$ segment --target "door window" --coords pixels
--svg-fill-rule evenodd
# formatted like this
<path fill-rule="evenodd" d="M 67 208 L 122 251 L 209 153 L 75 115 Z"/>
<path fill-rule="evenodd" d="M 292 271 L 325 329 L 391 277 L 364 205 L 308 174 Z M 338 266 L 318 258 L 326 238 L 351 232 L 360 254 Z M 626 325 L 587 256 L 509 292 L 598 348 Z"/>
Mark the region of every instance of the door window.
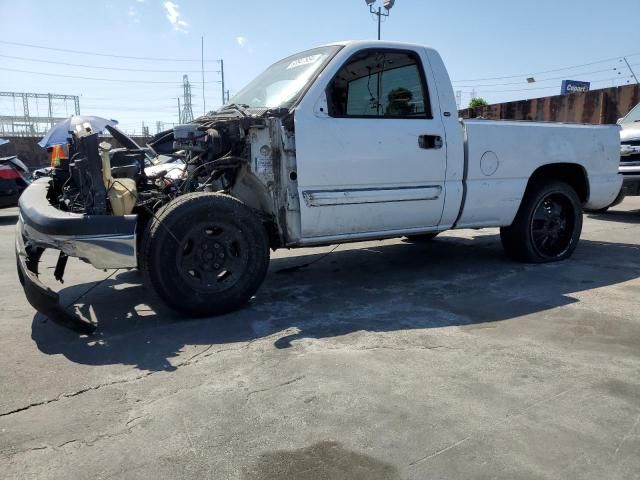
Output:
<path fill-rule="evenodd" d="M 341 69 L 332 80 L 327 90 L 327 97 L 329 105 L 329 115 L 336 117 L 351 117 L 420 118 L 432 118 L 428 98 L 428 93 L 421 63 L 417 55 L 413 52 L 389 50 L 366 50 L 353 56 Z"/>

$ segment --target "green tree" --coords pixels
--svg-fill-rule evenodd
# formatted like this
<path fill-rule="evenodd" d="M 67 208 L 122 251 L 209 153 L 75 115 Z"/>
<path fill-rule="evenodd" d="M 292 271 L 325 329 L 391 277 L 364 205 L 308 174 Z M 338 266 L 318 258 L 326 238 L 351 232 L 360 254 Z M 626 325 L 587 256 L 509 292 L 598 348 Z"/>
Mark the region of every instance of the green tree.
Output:
<path fill-rule="evenodd" d="M 475 108 L 480 106 L 484 106 L 488 105 L 488 103 L 485 99 L 478 97 L 474 98 L 470 100 L 468 108 Z"/>

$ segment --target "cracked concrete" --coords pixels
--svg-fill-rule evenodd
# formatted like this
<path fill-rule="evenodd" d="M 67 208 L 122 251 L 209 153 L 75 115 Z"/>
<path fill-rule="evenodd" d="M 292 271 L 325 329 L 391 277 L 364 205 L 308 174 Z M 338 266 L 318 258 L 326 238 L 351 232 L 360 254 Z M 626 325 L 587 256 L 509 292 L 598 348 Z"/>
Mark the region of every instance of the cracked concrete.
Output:
<path fill-rule="evenodd" d="M 35 314 L 27 305 L 15 275 L 12 245 L 15 208 L 0 212 L 0 284 L 3 290 L 0 385 L 0 471 L 5 479 L 133 478 L 316 479 L 533 478 L 640 479 L 640 316 L 638 312 L 640 289 L 640 199 L 629 199 L 605 216 L 586 216 L 583 240 L 572 260 L 559 264 L 536 266 L 512 263 L 503 256 L 495 230 L 449 232 L 430 244 L 419 245 L 399 240 L 346 245 L 315 264 L 298 270 L 289 268 L 309 263 L 331 248 L 276 252 L 266 284 L 246 309 L 213 320 L 179 319 L 141 286 L 137 272 L 119 272 L 89 293 L 75 308 L 99 324 L 95 337 L 79 337 Z M 111 272 L 98 272 L 72 259 L 60 296 L 68 302 Z M 47 284 L 56 285 L 49 268 L 42 273 Z"/>

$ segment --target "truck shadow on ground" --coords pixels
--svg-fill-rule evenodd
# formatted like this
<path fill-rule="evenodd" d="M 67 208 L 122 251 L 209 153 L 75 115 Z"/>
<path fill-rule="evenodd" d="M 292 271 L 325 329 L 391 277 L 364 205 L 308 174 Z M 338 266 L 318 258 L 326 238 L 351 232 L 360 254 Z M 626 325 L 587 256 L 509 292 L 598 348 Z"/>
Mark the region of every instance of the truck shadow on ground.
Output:
<path fill-rule="evenodd" d="M 38 313 L 32 320 L 32 337 L 41 351 L 47 354 L 61 354 L 73 362 L 91 365 L 123 364 L 150 371 L 174 370 L 185 362 L 176 358 L 186 345 L 226 345 L 270 337 L 276 349 L 287 349 L 298 339 L 337 337 L 358 331 L 381 332 L 469 325 L 508 320 L 577 302 L 572 293 L 616 284 L 637 278 L 640 271 L 639 245 L 582 240 L 572 260 L 553 264 L 529 265 L 515 263 L 506 258 L 496 235 L 479 235 L 471 239 L 447 236 L 425 244 L 405 242 L 367 247 L 341 246 L 333 253 L 321 259 L 323 253 L 273 260 L 266 282 L 249 305 L 242 310 L 212 319 L 184 319 L 164 307 L 142 284 L 137 271 L 120 272 L 89 293 L 80 309 L 85 316 L 90 313 L 98 322 L 98 331 L 92 337 L 82 337 L 51 322 Z M 65 288 L 61 292 L 62 299 L 73 299 L 92 286 L 90 282 Z M 305 268 L 291 271 L 290 267 L 309 263 L 320 260 Z"/>
<path fill-rule="evenodd" d="M 626 210 L 622 211 L 618 210 L 610 210 L 606 212 L 601 214 L 589 214 L 589 216 L 600 221 L 620 223 L 640 224 L 640 210 Z"/>

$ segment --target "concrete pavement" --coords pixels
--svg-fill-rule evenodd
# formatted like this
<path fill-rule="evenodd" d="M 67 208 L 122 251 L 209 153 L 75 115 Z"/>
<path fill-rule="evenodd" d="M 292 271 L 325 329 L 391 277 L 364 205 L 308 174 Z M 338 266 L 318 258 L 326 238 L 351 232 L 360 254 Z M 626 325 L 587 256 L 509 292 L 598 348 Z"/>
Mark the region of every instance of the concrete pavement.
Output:
<path fill-rule="evenodd" d="M 496 479 L 640 479 L 640 199 L 632 197 L 606 215 L 586 216 L 582 241 L 571 261 L 543 266 L 516 264 L 504 257 L 496 230 L 448 232 L 427 245 L 398 240 L 343 245 L 324 257 L 331 247 L 275 253 L 267 281 L 247 309 L 210 320 L 179 319 L 148 292 L 136 271 L 100 272 L 71 258 L 61 292 L 64 303 L 78 299 L 77 309 L 100 325 L 94 337 L 81 337 L 46 320 L 28 306 L 16 277 L 13 247 L 14 208 L 0 212 L 0 285 L 3 297 L 0 331 L 0 477 L 14 479 L 136 478 L 289 479 Z M 42 273 L 46 283 L 56 286 L 51 268 Z M 308 267 L 291 271 L 289 267 L 311 263 Z"/>

